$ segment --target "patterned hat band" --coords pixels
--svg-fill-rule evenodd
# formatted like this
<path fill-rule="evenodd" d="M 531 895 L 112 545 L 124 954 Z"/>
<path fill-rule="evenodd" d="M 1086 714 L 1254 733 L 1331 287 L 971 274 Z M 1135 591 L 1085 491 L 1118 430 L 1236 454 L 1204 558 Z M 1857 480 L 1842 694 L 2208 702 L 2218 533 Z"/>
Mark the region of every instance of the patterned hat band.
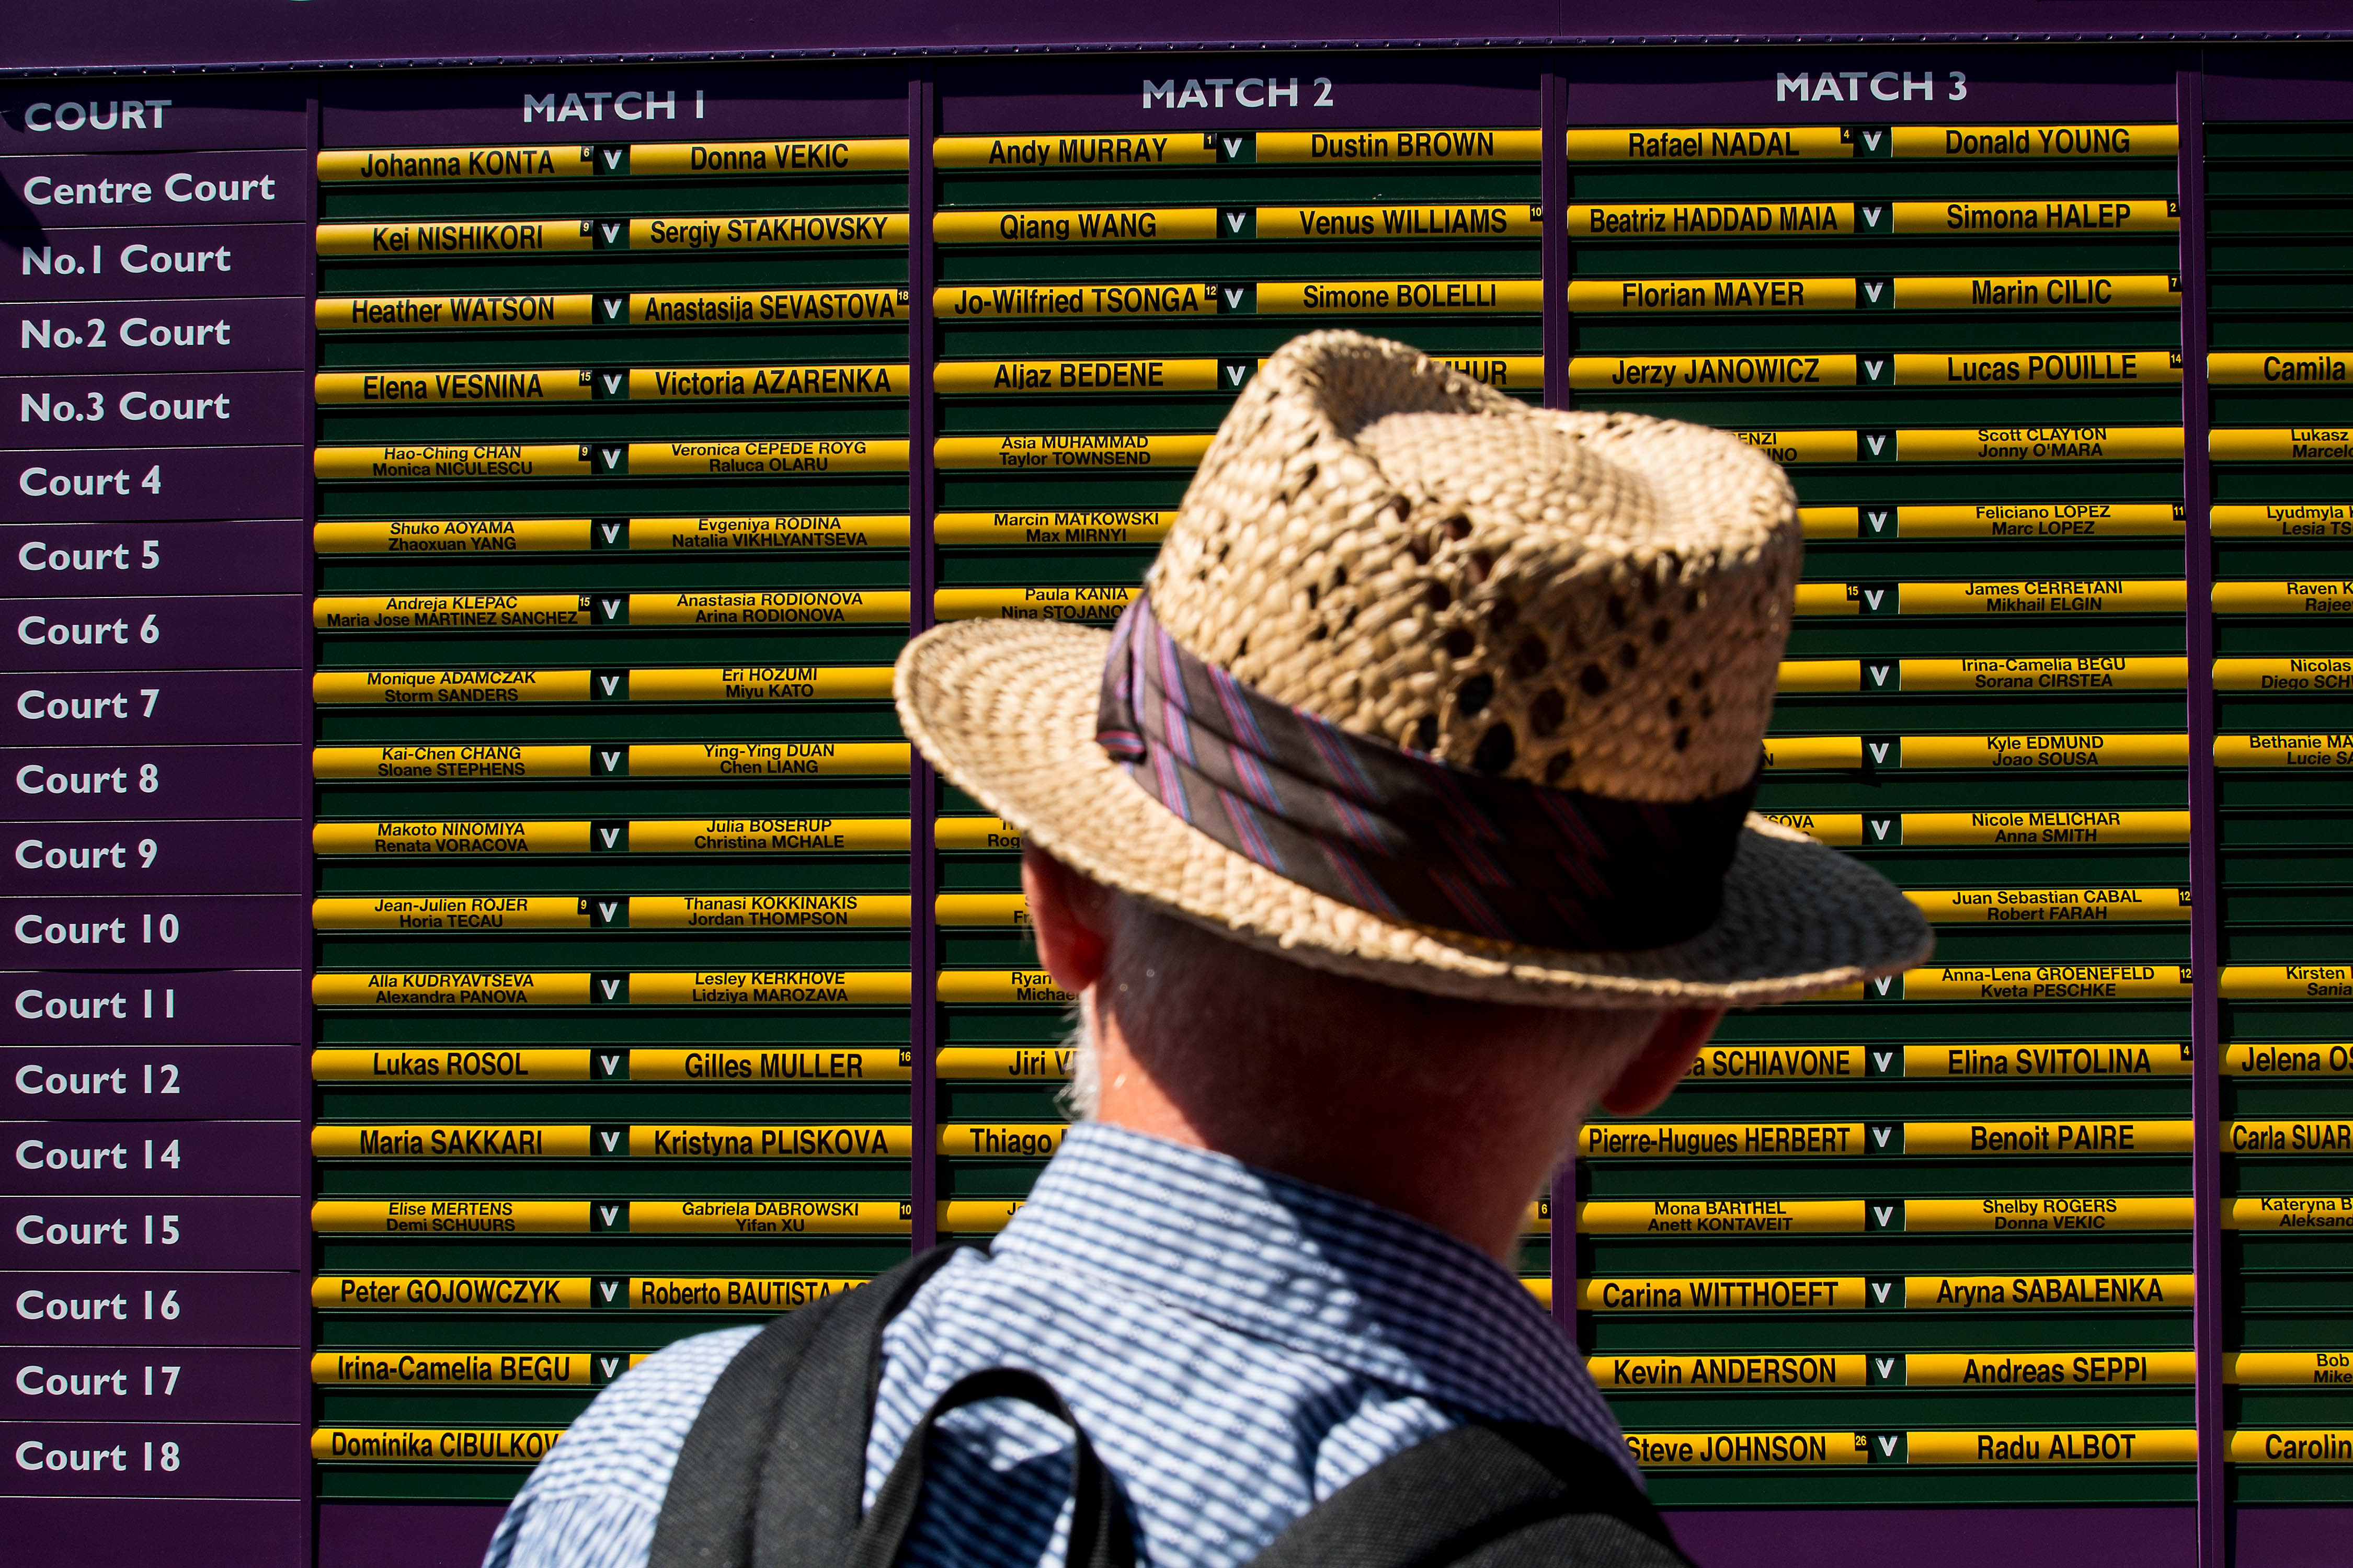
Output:
<path fill-rule="evenodd" d="M 1597 952 L 1630 952 L 1682 942 L 1712 925 L 1758 778 L 1710 799 L 1660 804 L 1619 800 L 1465 770 L 1345 731 L 1313 714 L 1274 700 L 1183 648 L 1156 622 L 1147 595 L 1138 595 L 1120 619 L 1103 669 L 1096 741 L 1141 788 L 1188 825 L 1274 874 L 1377 916 L 1525 947 Z"/>

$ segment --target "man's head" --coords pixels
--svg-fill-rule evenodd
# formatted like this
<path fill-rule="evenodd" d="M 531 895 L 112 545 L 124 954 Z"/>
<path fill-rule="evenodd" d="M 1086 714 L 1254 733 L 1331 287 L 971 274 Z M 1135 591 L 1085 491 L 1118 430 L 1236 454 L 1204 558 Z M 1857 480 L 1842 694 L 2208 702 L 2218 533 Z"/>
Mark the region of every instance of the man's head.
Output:
<path fill-rule="evenodd" d="M 1410 1212 L 1502 1256 L 1516 1236 L 1521 1208 L 1567 1154 L 1584 1117 L 1597 1101 L 1618 1114 L 1641 1114 L 1664 1099 L 1714 1027 L 1716 1011 L 1654 1007 L 1557 1008 L 1468 1001 L 1403 989 L 1314 968 L 1241 944 L 1089 879 L 1034 848 L 1024 855 L 1024 885 L 1044 967 L 1082 999 L 1071 1100 L 1079 1114 L 1205 1147 Z"/>

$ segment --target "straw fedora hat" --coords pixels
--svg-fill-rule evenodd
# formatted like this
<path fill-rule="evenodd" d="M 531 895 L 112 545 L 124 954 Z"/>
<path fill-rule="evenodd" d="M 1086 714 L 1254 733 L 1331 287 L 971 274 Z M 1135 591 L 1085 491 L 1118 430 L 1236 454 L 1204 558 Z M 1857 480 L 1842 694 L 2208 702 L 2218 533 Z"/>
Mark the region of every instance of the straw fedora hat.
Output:
<path fill-rule="evenodd" d="M 1933 947 L 1925 920 L 1885 879 L 1853 859 L 1749 812 L 1802 550 L 1790 488 L 1776 464 L 1720 431 L 1630 415 L 1535 410 L 1398 343 L 1324 331 L 1293 340 L 1268 361 L 1224 419 L 1139 598 L 1114 632 L 1008 620 L 951 623 L 912 641 L 896 663 L 896 703 L 907 734 L 941 773 L 1056 858 L 1097 881 L 1304 964 L 1442 995 L 1549 1005 L 1753 1005 L 1817 994 L 1918 963 Z"/>

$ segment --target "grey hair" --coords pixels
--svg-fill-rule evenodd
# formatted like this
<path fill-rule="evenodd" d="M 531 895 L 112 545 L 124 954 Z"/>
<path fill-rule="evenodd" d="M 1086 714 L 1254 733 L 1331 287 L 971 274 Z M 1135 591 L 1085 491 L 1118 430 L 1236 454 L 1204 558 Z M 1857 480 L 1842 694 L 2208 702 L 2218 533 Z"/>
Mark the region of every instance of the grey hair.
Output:
<path fill-rule="evenodd" d="M 1363 1017 L 1367 1000 L 1377 1013 L 1418 1001 L 1449 1007 L 1440 998 L 1402 998 L 1372 983 L 1308 968 L 1264 955 L 1132 899 L 1121 898 L 1118 917 L 1124 961 L 1097 983 L 1117 988 L 1129 1005 L 1191 1011 L 1208 997 L 1229 998 L 1240 979 L 1233 969 L 1258 970 L 1261 984 L 1271 964 L 1290 998 L 1304 1003 L 1311 1013 Z M 1089 994 L 1072 1002 L 1063 1045 L 1071 1054 L 1070 1079 L 1056 1097 L 1062 1112 L 1074 1123 L 1098 1120 L 1104 1086 L 1096 1021 L 1096 998 Z M 1575 1008 L 1574 1047 L 1599 1058 L 1622 1064 L 1638 1053 L 1659 1022 L 1660 1008 Z M 1448 1078 L 1451 1068 L 1444 1054 L 1416 1048 L 1406 1070 L 1429 1081 Z M 1515 1011 L 1497 1004 L 1459 1004 L 1463 1012 Z M 1294 1016 L 1287 1021 L 1293 1029 L 1315 1027 Z M 1366 1047 L 1378 1045 L 1378 1037 L 1367 1035 Z"/>
<path fill-rule="evenodd" d="M 1103 1089 L 1102 1068 L 1093 1032 L 1083 1003 L 1074 1003 L 1069 1016 L 1069 1029 L 1064 1044 L 1071 1053 L 1071 1074 L 1069 1081 L 1060 1091 L 1056 1100 L 1067 1118 L 1074 1123 L 1095 1121 L 1099 1115 Z"/>

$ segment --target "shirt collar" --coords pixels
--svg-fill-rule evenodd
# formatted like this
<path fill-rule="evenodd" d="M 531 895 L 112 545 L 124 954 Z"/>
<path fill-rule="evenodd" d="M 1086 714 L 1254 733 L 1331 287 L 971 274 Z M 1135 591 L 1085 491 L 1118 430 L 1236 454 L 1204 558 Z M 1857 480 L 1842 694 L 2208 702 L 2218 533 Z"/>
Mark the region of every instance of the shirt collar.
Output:
<path fill-rule="evenodd" d="M 994 1247 L 992 1255 L 1021 1268 L 1082 1272 L 1116 1289 L 1146 1296 L 1240 1331 L 1345 1367 L 1388 1386 L 1491 1419 L 1532 1421 L 1594 1438 L 1632 1472 L 1621 1438 L 1578 1353 L 1518 1279 L 1478 1249 L 1409 1216 L 1366 1201 L 1124 1128 L 1091 1123 L 1073 1128 Z"/>

